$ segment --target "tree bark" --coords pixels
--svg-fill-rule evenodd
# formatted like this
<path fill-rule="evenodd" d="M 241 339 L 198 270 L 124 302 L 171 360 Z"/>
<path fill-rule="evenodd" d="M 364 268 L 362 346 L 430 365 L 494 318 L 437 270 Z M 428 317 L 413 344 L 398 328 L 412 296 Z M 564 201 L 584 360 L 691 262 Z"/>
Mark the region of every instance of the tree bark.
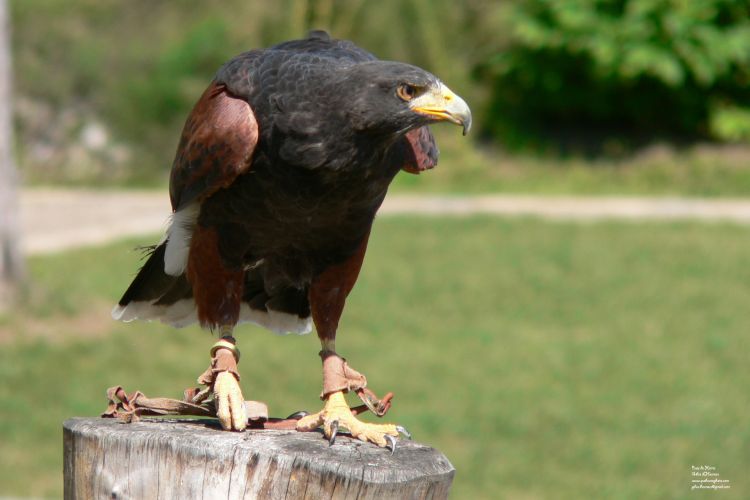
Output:
<path fill-rule="evenodd" d="M 222 500 L 257 499 L 429 499 L 447 499 L 455 471 L 448 459 L 436 449 L 411 441 L 400 440 L 393 455 L 386 449 L 342 435 L 330 446 L 320 432 L 253 430 L 240 433 L 219 430 L 215 420 L 159 420 L 146 418 L 136 423 L 125 424 L 113 419 L 75 418 L 64 422 L 64 498 L 68 500 L 98 498 L 125 498 L 172 499 L 207 498 Z"/>
<path fill-rule="evenodd" d="M 10 24 L 7 0 L 0 0 L 0 311 L 10 303 L 16 294 L 25 274 L 24 266 L 20 246 L 20 231 L 18 201 L 18 178 L 12 154 L 13 137 L 12 130 L 12 74 L 10 40 Z"/>

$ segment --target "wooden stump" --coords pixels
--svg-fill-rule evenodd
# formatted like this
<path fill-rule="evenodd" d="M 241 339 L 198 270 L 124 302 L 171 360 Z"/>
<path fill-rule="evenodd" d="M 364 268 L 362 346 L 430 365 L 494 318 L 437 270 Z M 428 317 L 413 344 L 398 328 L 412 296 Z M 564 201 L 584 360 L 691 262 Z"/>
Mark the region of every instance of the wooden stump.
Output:
<path fill-rule="evenodd" d="M 400 440 L 394 456 L 387 450 L 341 435 L 331 447 L 319 432 L 252 430 L 241 433 L 220 431 L 214 420 L 168 420 L 146 419 L 138 423 L 125 424 L 113 419 L 73 418 L 64 423 L 64 481 L 65 499 L 117 498 L 142 499 L 302 499 L 335 498 L 346 499 L 421 498 L 447 499 L 455 470 L 445 456 L 436 449 L 412 441 Z"/>

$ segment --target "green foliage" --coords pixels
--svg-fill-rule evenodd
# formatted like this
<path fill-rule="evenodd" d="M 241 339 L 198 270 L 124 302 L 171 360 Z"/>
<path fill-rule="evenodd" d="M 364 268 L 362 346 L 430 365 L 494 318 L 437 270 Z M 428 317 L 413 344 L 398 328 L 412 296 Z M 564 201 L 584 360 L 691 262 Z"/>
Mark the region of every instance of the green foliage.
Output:
<path fill-rule="evenodd" d="M 717 137 L 726 141 L 739 142 L 750 142 L 750 108 L 715 106 L 711 109 L 710 124 L 710 128 Z"/>
<path fill-rule="evenodd" d="M 493 92 L 487 119 L 491 129 L 501 137 L 510 136 L 520 142 L 530 134 L 563 138 L 579 136 L 597 139 L 616 133 L 636 140 L 652 135 L 725 138 L 725 120 L 710 120 L 719 101 L 746 107 L 750 102 L 750 2 L 734 0 L 525 0 L 504 3 L 496 7 L 497 17 L 507 34 L 507 40 L 488 56 L 482 71 Z"/>
<path fill-rule="evenodd" d="M 11 0 L 15 55 L 20 164 L 31 182 L 92 182 L 148 184 L 165 181 L 185 116 L 222 62 L 242 51 L 305 35 L 309 28 L 327 28 L 337 37 L 351 39 L 382 58 L 408 61 L 432 70 L 470 103 L 477 125 L 508 146 L 545 145 L 548 138 L 576 153 L 594 150 L 617 156 L 655 138 L 681 141 L 702 138 L 747 142 L 750 101 L 750 3 L 746 0 L 466 0 L 384 0 L 377 2 L 361 0 L 177 0 L 169 3 L 150 0 Z M 495 174 L 497 161 L 476 162 L 469 140 L 440 145 L 446 154 L 460 160 L 451 162 L 457 177 L 481 179 Z M 109 147 L 123 147 L 124 156 L 100 151 L 82 156 L 81 130 L 94 121 L 105 125 L 110 137 Z M 85 162 L 94 163 L 93 174 L 79 171 Z M 58 154 L 39 157 L 52 146 Z"/>
<path fill-rule="evenodd" d="M 122 82 L 124 101 L 131 104 L 121 111 L 130 111 L 129 119 L 148 124 L 159 125 L 169 124 L 176 118 L 184 118 L 183 113 L 196 101 L 196 91 L 201 92 L 206 86 L 205 78 L 201 78 L 197 75 L 211 75 L 227 59 L 225 54 L 228 38 L 227 28 L 219 19 L 210 19 L 189 28 L 182 39 L 173 45 L 169 46 L 159 55 L 152 68 L 131 75 Z M 198 81 L 193 84 L 194 79 Z"/>
<path fill-rule="evenodd" d="M 228 27 L 218 18 L 210 18 L 186 28 L 185 33 L 177 40 L 169 44 L 140 70 L 125 75 L 113 85 L 113 94 L 120 97 L 108 102 L 104 110 L 117 126 L 118 131 L 132 142 L 146 146 L 147 150 L 157 152 L 156 157 L 163 166 L 169 166 L 170 157 L 174 152 L 179 130 L 187 113 L 205 88 L 210 78 L 227 58 L 226 51 L 230 45 Z"/>

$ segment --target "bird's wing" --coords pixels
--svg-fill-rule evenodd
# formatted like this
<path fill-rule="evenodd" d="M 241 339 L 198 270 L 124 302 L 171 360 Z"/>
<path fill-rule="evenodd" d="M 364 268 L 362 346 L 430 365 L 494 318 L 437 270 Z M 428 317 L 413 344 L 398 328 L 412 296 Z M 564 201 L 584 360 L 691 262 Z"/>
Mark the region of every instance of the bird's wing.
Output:
<path fill-rule="evenodd" d="M 248 102 L 231 94 L 223 83 L 213 82 L 205 91 L 189 116 L 184 127 L 170 176 L 170 197 L 173 210 L 177 212 L 195 201 L 200 202 L 218 190 L 228 186 L 241 174 L 249 171 L 252 156 L 258 141 L 258 124 Z"/>
<path fill-rule="evenodd" d="M 438 159 L 438 149 L 433 136 L 429 128 L 425 126 L 408 132 L 404 137 L 403 142 L 402 170 L 414 174 L 418 174 L 425 170 L 432 169 L 437 165 Z"/>

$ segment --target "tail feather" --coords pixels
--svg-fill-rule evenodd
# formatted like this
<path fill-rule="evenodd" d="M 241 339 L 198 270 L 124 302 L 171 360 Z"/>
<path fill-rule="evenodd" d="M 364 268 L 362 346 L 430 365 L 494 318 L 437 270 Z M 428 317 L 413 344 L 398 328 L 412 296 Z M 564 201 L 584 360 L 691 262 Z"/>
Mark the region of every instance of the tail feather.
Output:
<path fill-rule="evenodd" d="M 166 243 L 165 241 L 152 250 L 146 261 L 112 312 L 113 319 L 128 321 L 136 319 L 160 319 L 172 305 L 185 299 L 191 299 L 182 307 L 171 312 L 170 316 L 178 316 L 183 321 L 190 313 L 194 313 L 194 305 L 192 305 L 192 290 L 184 275 L 172 276 L 165 273 L 164 266 Z"/>
<path fill-rule="evenodd" d="M 166 247 L 166 241 L 157 246 L 150 255 L 120 300 L 118 305 L 125 306 L 132 302 L 151 301 L 158 300 L 173 284 L 177 279 L 177 277 L 168 275 L 164 272 L 164 259 Z"/>
<path fill-rule="evenodd" d="M 175 276 L 165 273 L 165 259 L 167 242 L 163 242 L 152 250 L 146 261 L 112 312 L 112 318 L 126 322 L 136 320 L 156 320 L 178 327 L 188 326 L 198 321 L 192 288 L 184 273 Z M 240 322 L 251 322 L 278 333 L 291 333 L 304 334 L 311 332 L 312 326 L 306 289 L 289 288 L 277 290 L 271 295 L 266 294 L 262 273 L 250 271 L 245 275 L 245 287 L 240 312 Z"/>

